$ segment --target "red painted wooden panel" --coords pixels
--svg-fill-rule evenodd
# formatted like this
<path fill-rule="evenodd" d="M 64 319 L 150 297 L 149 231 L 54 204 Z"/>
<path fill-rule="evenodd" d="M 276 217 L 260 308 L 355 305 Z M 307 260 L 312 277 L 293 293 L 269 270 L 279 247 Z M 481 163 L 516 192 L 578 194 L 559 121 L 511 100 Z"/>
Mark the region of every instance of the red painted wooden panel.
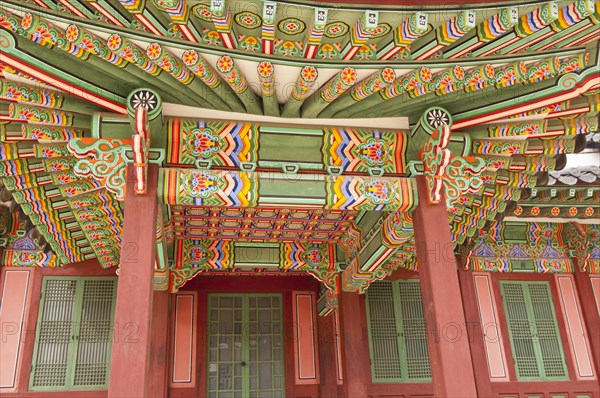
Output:
<path fill-rule="evenodd" d="M 3 274 L 2 295 L 0 299 L 0 325 L 1 329 L 0 350 L 0 388 L 2 392 L 14 390 L 16 386 L 17 370 L 17 365 L 19 358 L 24 317 L 26 308 L 28 287 L 30 276 L 30 271 L 21 269 L 11 269 L 5 268 Z"/>
<path fill-rule="evenodd" d="M 318 384 L 320 379 L 319 374 L 319 368 L 315 334 L 316 313 L 314 292 L 293 292 L 293 312 L 295 327 L 295 339 L 296 343 L 294 347 L 295 370 L 296 384 Z"/>
<path fill-rule="evenodd" d="M 588 338 L 581 312 L 581 308 L 577 299 L 574 280 L 572 275 L 556 275 L 559 294 L 559 299 L 565 318 L 566 327 L 577 374 L 577 379 L 594 379 L 595 377 L 591 357 L 590 347 L 588 343 Z"/>
<path fill-rule="evenodd" d="M 174 297 L 173 351 L 173 362 L 170 383 L 170 387 L 194 387 L 196 382 L 196 346 L 197 334 L 196 323 L 197 303 L 197 292 L 177 293 Z"/>
<path fill-rule="evenodd" d="M 484 343 L 487 359 L 489 376 L 492 381 L 509 381 L 509 376 L 507 366 L 506 355 L 502 344 L 503 338 L 501 330 L 499 326 L 499 319 L 497 311 L 497 303 L 495 302 L 489 274 L 484 273 L 474 274 L 475 292 L 476 290 L 480 319 L 480 324 L 484 337 Z"/>
<path fill-rule="evenodd" d="M 600 312 L 600 276 L 599 276 L 593 275 L 595 276 L 590 276 L 590 279 L 595 298 L 599 314 Z"/>
<path fill-rule="evenodd" d="M 343 376 L 342 357 L 342 353 L 340 341 L 340 331 L 339 312 L 335 310 L 334 334 L 335 338 L 334 342 L 335 344 L 336 356 L 337 382 L 338 386 L 343 384 Z"/>

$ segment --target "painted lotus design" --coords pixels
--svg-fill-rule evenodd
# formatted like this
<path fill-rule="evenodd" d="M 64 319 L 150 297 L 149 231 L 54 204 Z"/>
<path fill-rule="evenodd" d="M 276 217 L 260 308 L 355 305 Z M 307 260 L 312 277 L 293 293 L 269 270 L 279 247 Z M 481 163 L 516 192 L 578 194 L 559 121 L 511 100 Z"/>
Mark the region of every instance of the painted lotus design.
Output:
<path fill-rule="evenodd" d="M 363 160 L 366 161 L 369 166 L 379 166 L 383 165 L 388 156 L 388 152 L 385 146 L 385 141 L 378 139 L 371 139 L 364 143 L 358 146 L 358 157 Z"/>
<path fill-rule="evenodd" d="M 389 203 L 393 199 L 395 195 L 394 188 L 391 182 L 386 180 L 376 179 L 377 180 L 368 181 L 363 183 L 362 187 L 364 191 L 364 196 L 370 199 L 375 203 L 380 204 Z"/>

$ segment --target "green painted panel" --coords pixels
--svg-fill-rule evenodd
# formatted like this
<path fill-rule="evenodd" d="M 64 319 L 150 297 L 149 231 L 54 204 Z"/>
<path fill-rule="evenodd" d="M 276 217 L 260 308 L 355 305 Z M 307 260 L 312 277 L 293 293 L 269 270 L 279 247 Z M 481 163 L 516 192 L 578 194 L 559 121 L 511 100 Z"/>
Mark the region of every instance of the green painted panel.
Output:
<path fill-rule="evenodd" d="M 308 135 L 294 135 L 272 134 L 266 133 L 261 131 L 259 145 L 259 159 L 267 161 L 302 162 L 319 163 L 323 162 L 321 151 L 323 140 L 322 136 Z"/>

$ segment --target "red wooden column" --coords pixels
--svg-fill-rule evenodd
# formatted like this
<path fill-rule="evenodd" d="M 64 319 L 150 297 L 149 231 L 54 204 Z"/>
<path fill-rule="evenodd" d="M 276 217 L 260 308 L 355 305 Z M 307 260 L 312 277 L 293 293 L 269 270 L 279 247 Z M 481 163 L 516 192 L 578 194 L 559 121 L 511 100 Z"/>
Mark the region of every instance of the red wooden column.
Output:
<path fill-rule="evenodd" d="M 320 397 L 325 398 L 332 398 L 337 397 L 337 372 L 335 338 L 335 315 L 332 314 L 328 316 L 318 316 L 318 338 L 319 352 L 320 374 Z"/>
<path fill-rule="evenodd" d="M 573 259 L 575 272 L 574 277 L 581 306 L 588 334 L 591 337 L 589 341 L 591 346 L 593 359 L 597 375 L 600 370 L 600 341 L 597 337 L 600 330 L 600 311 L 597 306 L 589 273 L 581 271 L 577 263 L 577 259 Z"/>
<path fill-rule="evenodd" d="M 338 309 L 340 316 L 340 329 L 342 353 L 342 360 L 344 376 L 344 384 L 346 391 L 346 397 L 368 397 L 370 382 L 370 360 L 367 334 L 364 328 L 366 324 L 362 311 L 361 300 L 365 296 L 360 296 L 358 293 L 341 291 L 338 297 Z"/>
<path fill-rule="evenodd" d="M 434 394 L 438 397 L 472 397 L 477 396 L 469 343 L 466 332 L 466 325 L 457 271 L 457 264 L 454 255 L 447 211 L 444 198 L 438 205 L 429 204 L 427 185 L 424 177 L 417 177 L 419 204 L 414 213 L 414 226 L 424 311 L 426 318 Z"/>
<path fill-rule="evenodd" d="M 147 393 L 147 397 L 152 398 L 162 398 L 167 397 L 167 384 L 168 352 L 169 344 L 168 340 L 169 328 L 169 304 L 171 297 L 169 291 L 154 291 L 153 296 L 151 332 L 150 363 L 149 367 L 152 375 Z"/>
<path fill-rule="evenodd" d="M 129 165 L 124 208 L 124 219 L 121 256 L 120 261 L 115 320 L 115 338 L 113 343 L 108 397 L 120 398 L 131 397 L 139 398 L 148 396 L 148 391 L 153 375 L 150 368 L 150 353 L 153 295 L 153 277 L 156 253 L 157 189 L 158 165 L 148 165 L 148 194 L 136 195 L 134 186 L 135 174 L 133 166 Z"/>

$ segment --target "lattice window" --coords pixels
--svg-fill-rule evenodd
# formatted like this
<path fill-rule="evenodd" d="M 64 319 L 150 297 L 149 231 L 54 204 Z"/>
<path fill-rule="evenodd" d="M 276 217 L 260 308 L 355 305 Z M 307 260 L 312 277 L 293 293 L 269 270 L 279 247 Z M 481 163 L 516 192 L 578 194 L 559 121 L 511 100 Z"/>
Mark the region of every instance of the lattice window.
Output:
<path fill-rule="evenodd" d="M 116 290 L 116 278 L 45 277 L 43 283 L 30 382 L 30 390 L 75 390 L 107 388 L 110 360 Z"/>
<path fill-rule="evenodd" d="M 371 285 L 366 294 L 372 376 L 373 382 L 406 382 L 431 381 L 431 374 L 425 322 L 419 281 L 415 280 L 392 282 L 377 282 Z"/>
<path fill-rule="evenodd" d="M 568 374 L 550 290 L 548 282 L 501 281 L 501 288 L 517 376 L 519 380 L 563 380 L 568 379 Z"/>

